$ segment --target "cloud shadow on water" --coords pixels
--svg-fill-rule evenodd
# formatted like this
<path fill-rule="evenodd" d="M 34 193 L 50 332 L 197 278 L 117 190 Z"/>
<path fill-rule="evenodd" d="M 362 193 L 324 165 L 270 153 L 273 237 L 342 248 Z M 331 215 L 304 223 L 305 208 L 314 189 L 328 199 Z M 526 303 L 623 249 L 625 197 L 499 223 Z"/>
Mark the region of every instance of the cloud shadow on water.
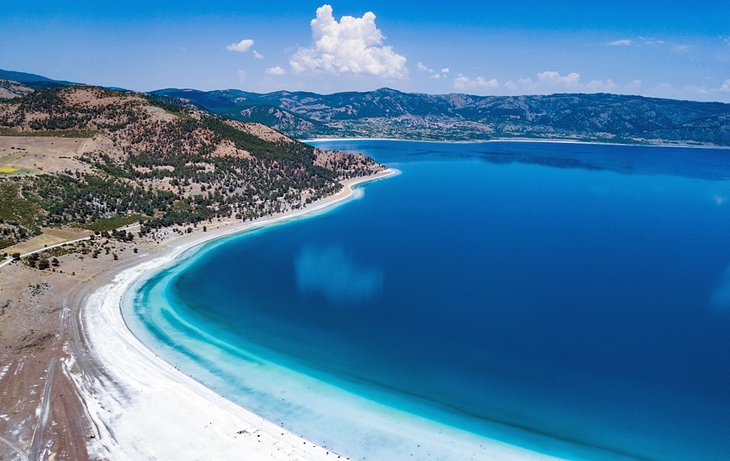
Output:
<path fill-rule="evenodd" d="M 381 292 L 383 284 L 383 273 L 382 269 L 357 266 L 351 255 L 347 254 L 342 247 L 335 246 L 327 247 L 303 247 L 296 257 L 294 263 L 298 289 L 302 294 L 319 294 L 323 296 L 331 303 L 354 302 L 369 299 Z"/>

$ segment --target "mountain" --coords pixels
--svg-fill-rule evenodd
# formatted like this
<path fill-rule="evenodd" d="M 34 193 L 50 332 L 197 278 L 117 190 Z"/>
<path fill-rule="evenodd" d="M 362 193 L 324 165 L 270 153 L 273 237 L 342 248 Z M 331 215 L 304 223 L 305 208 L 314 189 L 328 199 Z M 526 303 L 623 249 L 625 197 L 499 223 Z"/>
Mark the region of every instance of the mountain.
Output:
<path fill-rule="evenodd" d="M 21 83 L 14 81 L 4 80 L 0 80 L 0 99 L 11 99 L 24 96 L 32 92 L 33 89 Z"/>
<path fill-rule="evenodd" d="M 346 92 L 323 95 L 318 93 L 281 91 L 263 94 L 232 89 L 209 91 L 169 88 L 149 93 L 157 96 L 187 101 L 205 110 L 239 121 L 262 123 L 294 138 L 341 137 L 377 137 L 434 140 L 480 140 L 498 138 L 570 139 L 574 140 L 621 143 L 666 144 L 689 144 L 730 146 L 730 103 L 686 101 L 613 94 L 564 94 L 521 96 L 479 96 L 463 94 L 432 95 L 402 92 L 388 88 L 367 92 Z M 31 88 L 60 87 L 74 84 L 70 82 L 53 80 L 39 75 L 0 70 L 0 79 L 13 80 Z"/>
<path fill-rule="evenodd" d="M 676 143 L 730 145 L 730 104 L 687 101 L 609 94 L 563 94 L 524 96 L 478 96 L 462 94 L 432 95 L 400 92 L 389 88 L 368 92 L 348 92 L 325 95 L 315 93 L 282 91 L 264 94 L 253 93 L 236 90 L 203 91 L 179 89 L 168 89 L 152 92 L 170 97 L 182 98 L 210 111 L 243 121 L 259 120 L 291 136 L 302 138 L 330 136 L 347 137 L 385 137 L 442 140 L 469 140 L 520 137 L 630 143 Z"/>
<path fill-rule="evenodd" d="M 54 80 L 40 75 L 22 72 L 4 70 L 0 69 L 0 80 L 4 80 L 22 83 L 31 88 L 50 88 L 75 85 L 75 83 L 66 81 Z"/>
<path fill-rule="evenodd" d="M 235 90 L 223 90 L 206 92 L 192 89 L 164 89 L 152 92 L 152 94 L 181 99 L 191 102 L 200 107 L 215 113 L 237 120 L 263 123 L 291 136 L 301 138 L 308 137 L 312 132 L 321 135 L 336 134 L 336 130 L 328 127 L 326 123 L 295 113 L 280 106 L 280 101 L 275 98 L 268 100 L 259 94 Z"/>
<path fill-rule="evenodd" d="M 301 207 L 341 189 L 340 180 L 371 174 L 384 168 L 365 156 L 323 151 L 290 138 L 260 123 L 245 123 L 213 115 L 194 106 L 160 96 L 81 85 L 34 90 L 24 87 L 28 93 L 12 99 L 0 99 L 0 198 L 0 244 L 7 246 L 39 232 L 42 226 L 80 226 L 95 229 L 102 228 L 108 223 L 143 222 L 142 233 L 164 226 L 192 224 L 219 218 L 245 220 Z"/>

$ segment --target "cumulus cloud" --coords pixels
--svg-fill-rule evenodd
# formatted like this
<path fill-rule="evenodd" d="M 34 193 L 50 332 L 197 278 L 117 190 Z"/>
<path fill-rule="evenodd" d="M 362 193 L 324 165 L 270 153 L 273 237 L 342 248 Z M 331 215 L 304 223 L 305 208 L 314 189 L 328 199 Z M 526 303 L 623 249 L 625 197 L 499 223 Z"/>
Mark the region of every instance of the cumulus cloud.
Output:
<path fill-rule="evenodd" d="M 361 17 L 343 16 L 338 22 L 333 16 L 333 8 L 329 5 L 324 5 L 316 10 L 316 17 L 311 22 L 313 45 L 308 48 L 301 48 L 290 58 L 290 64 L 293 70 L 298 73 L 307 71 L 324 72 L 334 75 L 347 74 L 365 74 L 388 78 L 403 78 L 407 75 L 406 58 L 396 53 L 391 46 L 384 45 L 385 36 L 375 24 L 376 17 L 374 13 L 368 11 Z"/>
<path fill-rule="evenodd" d="M 499 82 L 495 79 L 487 79 L 481 76 L 473 78 L 468 77 L 462 74 L 458 74 L 453 83 L 455 89 L 459 91 L 471 91 L 489 89 L 495 89 L 499 87 Z"/>
<path fill-rule="evenodd" d="M 246 71 L 242 69 L 239 69 L 237 72 L 239 80 L 241 81 L 245 80 L 246 75 Z"/>
<path fill-rule="evenodd" d="M 267 75 L 277 76 L 281 76 L 286 74 L 287 73 L 285 69 L 279 66 L 275 66 L 270 68 L 266 70 Z"/>
<path fill-rule="evenodd" d="M 226 48 L 230 51 L 244 53 L 248 51 L 254 44 L 254 40 L 250 39 L 244 39 L 239 42 L 230 44 Z"/>
<path fill-rule="evenodd" d="M 259 59 L 264 59 L 264 56 L 262 54 L 255 50 L 253 50 L 253 54 L 254 58 Z"/>
<path fill-rule="evenodd" d="M 632 44 L 632 40 L 630 39 L 620 39 L 618 40 L 612 41 L 607 43 L 607 45 L 612 46 L 631 46 Z"/>
<path fill-rule="evenodd" d="M 730 92 L 730 79 L 726 79 L 723 83 L 719 88 L 719 91 L 726 92 Z"/>
<path fill-rule="evenodd" d="M 580 74 L 573 72 L 563 75 L 556 71 L 544 71 L 536 74 L 535 78 L 529 77 L 517 79 L 516 81 L 508 81 L 505 85 L 508 89 L 532 92 L 576 91 L 581 87 L 580 78 Z M 600 86 L 600 81 L 595 80 L 590 84 L 594 89 Z"/>
<path fill-rule="evenodd" d="M 574 71 L 564 76 L 556 71 L 545 71 L 537 74 L 538 82 L 551 87 L 564 87 L 569 88 L 578 85 L 580 79 L 580 75 Z"/>

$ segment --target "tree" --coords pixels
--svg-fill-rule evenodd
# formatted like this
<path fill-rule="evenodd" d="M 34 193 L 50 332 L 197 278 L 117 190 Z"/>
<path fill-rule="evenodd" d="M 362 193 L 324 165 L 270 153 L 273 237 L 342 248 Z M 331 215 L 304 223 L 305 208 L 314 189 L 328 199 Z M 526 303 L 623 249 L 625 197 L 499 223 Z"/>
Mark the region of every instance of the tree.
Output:
<path fill-rule="evenodd" d="M 50 264 L 48 260 L 44 258 L 43 259 L 39 259 L 37 265 L 38 269 L 43 270 L 45 270 L 49 268 L 50 266 Z"/>

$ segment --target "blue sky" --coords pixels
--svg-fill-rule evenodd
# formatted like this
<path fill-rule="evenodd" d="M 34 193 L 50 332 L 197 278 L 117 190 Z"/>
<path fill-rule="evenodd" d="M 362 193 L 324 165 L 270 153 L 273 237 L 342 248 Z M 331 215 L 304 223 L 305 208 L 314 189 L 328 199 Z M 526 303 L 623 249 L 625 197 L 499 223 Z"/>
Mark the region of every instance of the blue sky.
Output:
<path fill-rule="evenodd" d="M 730 2 L 614 1 L 610 2 L 486 1 L 411 2 L 407 1 L 332 1 L 327 8 L 324 1 L 225 1 L 217 2 L 157 1 L 29 1 L 4 0 L 0 20 L 0 68 L 38 73 L 55 78 L 141 90 L 175 87 L 207 89 L 236 88 L 260 92 L 284 89 L 323 92 L 372 89 L 387 86 L 402 90 L 434 93 L 519 94 L 604 91 L 690 99 L 730 101 Z"/>

